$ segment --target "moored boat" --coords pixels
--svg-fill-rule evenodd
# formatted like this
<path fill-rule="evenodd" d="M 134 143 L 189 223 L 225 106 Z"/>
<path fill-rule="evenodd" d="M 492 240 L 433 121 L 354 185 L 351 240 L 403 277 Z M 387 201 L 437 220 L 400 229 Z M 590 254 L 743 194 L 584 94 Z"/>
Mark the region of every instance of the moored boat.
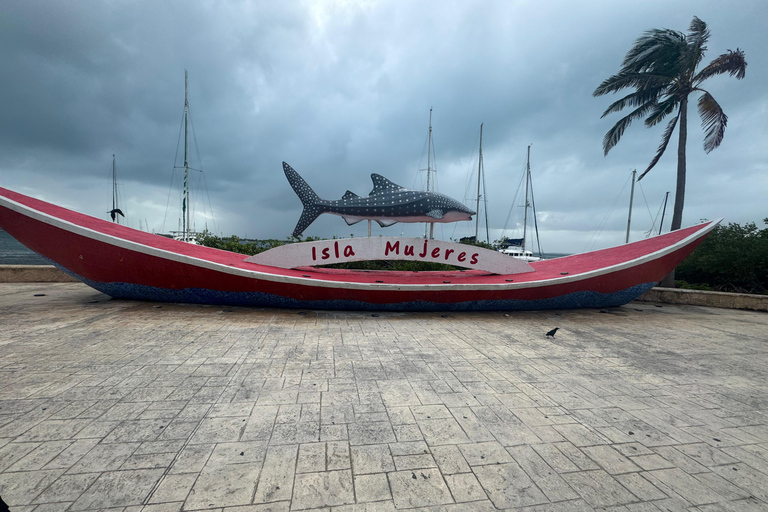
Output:
<path fill-rule="evenodd" d="M 698 246 L 719 221 L 713 221 L 610 249 L 530 263 L 531 268 L 520 273 L 502 274 L 479 270 L 428 272 L 362 271 L 309 267 L 285 268 L 248 261 L 246 255 L 176 241 L 82 214 L 5 189 L 0 188 L 0 227 L 23 244 L 88 285 L 115 298 L 156 301 L 297 308 L 417 311 L 528 310 L 618 306 L 633 300 L 652 287 Z"/>
<path fill-rule="evenodd" d="M 506 238 L 502 237 L 507 243 L 497 250 L 501 253 L 529 263 L 542 260 L 541 244 L 539 239 L 535 205 L 531 176 L 530 159 L 530 152 L 531 146 L 527 146 L 527 154 L 525 170 L 525 198 L 523 206 L 524 210 L 523 229 L 522 238 L 514 239 Z M 532 209 L 532 217 L 535 230 L 535 237 L 538 248 L 539 256 L 534 256 L 533 252 L 526 248 L 527 233 L 528 213 L 529 209 Z"/>

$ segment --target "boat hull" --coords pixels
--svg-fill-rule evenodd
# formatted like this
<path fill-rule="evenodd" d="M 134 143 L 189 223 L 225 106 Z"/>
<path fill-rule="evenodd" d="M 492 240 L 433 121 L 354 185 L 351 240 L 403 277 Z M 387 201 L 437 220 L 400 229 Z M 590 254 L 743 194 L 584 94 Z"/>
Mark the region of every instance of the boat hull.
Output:
<path fill-rule="evenodd" d="M 453 272 L 372 272 L 307 268 L 283 269 L 246 262 L 244 255 L 179 242 L 97 219 L 0 188 L 0 226 L 24 245 L 48 259 L 55 265 L 92 287 L 115 298 L 140 300 L 264 307 L 361 310 L 437 311 L 518 310 L 591 308 L 623 305 L 636 298 L 652 287 L 687 256 L 716 224 L 712 222 L 611 249 L 533 263 L 534 272 L 504 276 L 479 271 Z"/>

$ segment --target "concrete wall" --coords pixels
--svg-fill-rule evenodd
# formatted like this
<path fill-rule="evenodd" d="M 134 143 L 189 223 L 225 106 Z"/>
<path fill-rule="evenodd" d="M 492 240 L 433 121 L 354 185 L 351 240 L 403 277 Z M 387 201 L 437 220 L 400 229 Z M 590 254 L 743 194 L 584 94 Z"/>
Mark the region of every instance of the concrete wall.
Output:
<path fill-rule="evenodd" d="M 78 280 L 63 272 L 56 267 L 51 265 L 0 265 L 0 283 L 44 282 L 75 282 Z"/>
<path fill-rule="evenodd" d="M 656 302 L 674 304 L 694 305 L 735 309 L 740 309 L 760 311 L 768 311 L 768 295 L 759 295 L 705 291 L 655 287 L 636 300 L 643 301 Z"/>

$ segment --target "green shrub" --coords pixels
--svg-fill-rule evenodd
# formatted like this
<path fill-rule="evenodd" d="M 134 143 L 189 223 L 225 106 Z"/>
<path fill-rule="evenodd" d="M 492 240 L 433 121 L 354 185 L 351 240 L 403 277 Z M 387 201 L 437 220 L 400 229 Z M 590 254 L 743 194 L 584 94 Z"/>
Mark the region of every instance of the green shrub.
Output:
<path fill-rule="evenodd" d="M 768 228 L 759 229 L 755 223 L 748 223 L 741 225 L 734 222 L 727 225 L 716 227 L 703 243 L 676 269 L 676 277 L 683 281 L 689 287 L 707 285 L 713 290 L 735 292 L 768 294 Z M 763 221 L 768 225 L 768 217 Z"/>

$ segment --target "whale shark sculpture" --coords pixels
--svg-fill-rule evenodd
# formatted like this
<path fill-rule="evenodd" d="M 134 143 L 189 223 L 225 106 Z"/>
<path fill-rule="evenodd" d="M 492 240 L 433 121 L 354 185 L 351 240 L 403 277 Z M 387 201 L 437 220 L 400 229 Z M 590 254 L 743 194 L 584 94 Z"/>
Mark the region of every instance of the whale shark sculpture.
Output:
<path fill-rule="evenodd" d="M 371 174 L 373 189 L 368 196 L 359 196 L 348 190 L 340 200 L 325 200 L 320 198 L 297 172 L 287 163 L 283 162 L 283 169 L 290 184 L 302 202 L 304 208 L 301 216 L 293 232 L 293 237 L 299 237 L 310 224 L 323 213 L 329 213 L 341 216 L 350 226 L 363 220 L 374 220 L 383 228 L 399 222 L 410 223 L 426 222 L 431 223 L 445 223 L 470 220 L 475 213 L 460 202 L 442 194 L 403 188 L 378 174 Z"/>

